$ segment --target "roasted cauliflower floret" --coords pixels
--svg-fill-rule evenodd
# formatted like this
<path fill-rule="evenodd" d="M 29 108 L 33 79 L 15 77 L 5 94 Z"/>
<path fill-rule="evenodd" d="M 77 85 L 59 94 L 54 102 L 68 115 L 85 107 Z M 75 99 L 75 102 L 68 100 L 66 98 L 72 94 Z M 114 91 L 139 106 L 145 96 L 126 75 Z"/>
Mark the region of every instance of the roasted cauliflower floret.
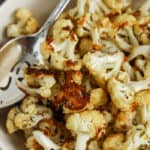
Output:
<path fill-rule="evenodd" d="M 71 20 L 67 19 L 60 19 L 57 21 L 56 22 L 53 27 L 53 36 L 54 40 L 57 40 L 55 41 L 60 42 L 64 40 L 69 37 L 70 37 L 70 32 L 73 30 L 74 26 Z"/>
<path fill-rule="evenodd" d="M 82 65 L 81 64 L 79 57 L 79 55 L 75 52 L 77 43 L 78 43 L 78 38 L 76 34 L 74 33 L 73 28 L 73 23 L 70 21 L 72 20 L 64 19 L 59 19 L 54 26 L 54 32 L 53 30 L 52 40 L 47 39 L 47 41 L 41 44 L 41 52 L 43 56 L 45 61 L 52 67 L 58 70 L 80 70 Z"/>
<path fill-rule="evenodd" d="M 118 46 L 124 51 L 130 53 L 132 48 L 132 46 L 138 46 L 139 44 L 139 42 L 137 38 L 134 34 L 133 28 L 129 26 L 125 26 L 124 28 L 120 29 L 116 35 L 115 36 L 115 40 Z"/>
<path fill-rule="evenodd" d="M 15 14 L 15 18 L 16 22 L 13 24 L 8 25 L 7 30 L 7 36 L 10 37 L 16 37 L 22 35 L 31 34 L 37 32 L 38 28 L 39 30 L 39 25 L 38 21 L 34 18 L 31 11 L 30 10 L 23 8 L 21 8 L 17 10 Z"/>
<path fill-rule="evenodd" d="M 140 8 L 140 10 L 143 16 L 147 16 L 150 15 L 150 1 L 149 0 L 145 0 L 143 3 L 143 4 Z"/>
<path fill-rule="evenodd" d="M 150 92 L 149 90 L 145 90 L 143 91 L 142 91 L 136 94 L 135 97 L 136 101 L 137 101 L 139 106 L 138 111 L 138 115 L 137 113 L 138 120 L 142 123 L 148 123 L 146 122 L 150 121 L 149 112 L 150 114 Z"/>
<path fill-rule="evenodd" d="M 26 148 L 30 150 L 40 150 L 42 147 L 38 144 L 33 136 L 32 136 L 28 137 L 28 138 L 26 142 Z"/>
<path fill-rule="evenodd" d="M 74 146 L 75 144 L 74 140 L 69 140 L 65 142 L 64 142 L 62 146 L 61 145 L 61 150 L 74 150 Z"/>
<path fill-rule="evenodd" d="M 106 110 L 103 110 L 102 113 L 105 119 L 107 124 L 111 123 L 114 119 L 114 116 L 111 114 L 112 113 Z"/>
<path fill-rule="evenodd" d="M 120 12 L 131 4 L 131 0 L 104 0 L 104 1 L 108 7 L 112 9 L 112 11 L 115 11 Z"/>
<path fill-rule="evenodd" d="M 72 139 L 72 137 L 68 129 L 67 130 L 64 124 L 65 123 L 59 122 L 56 120 L 52 118 L 53 119 L 46 119 L 41 121 L 38 125 L 39 130 L 41 130 L 44 134 L 45 132 L 47 136 L 56 143 L 60 144 L 61 145 L 70 139 Z"/>
<path fill-rule="evenodd" d="M 34 95 L 38 95 L 42 97 L 43 98 L 50 98 L 51 94 L 51 88 L 55 85 L 56 81 L 54 76 L 49 70 L 45 69 L 43 69 L 35 67 L 29 67 L 24 70 L 24 76 L 28 86 L 23 85 L 22 83 L 18 81 L 17 84 L 19 88 L 27 93 L 36 96 Z"/>
<path fill-rule="evenodd" d="M 124 136 L 122 133 L 116 133 L 118 134 L 114 134 L 108 135 L 108 138 L 107 136 L 103 143 L 103 150 L 123 150 L 123 142 L 125 137 Z"/>
<path fill-rule="evenodd" d="M 46 150 L 53 149 L 57 149 L 58 146 L 59 148 L 59 150 L 72 150 L 74 146 L 74 142 L 71 136 L 70 137 L 70 132 L 66 129 L 65 125 L 61 122 L 56 121 L 56 120 L 52 118 L 50 119 L 45 119 L 39 122 L 39 123 L 35 129 L 32 129 L 31 134 L 27 137 L 27 141 L 26 144 L 27 148 L 35 150 L 39 150 L 37 149 L 40 148 Z"/>
<path fill-rule="evenodd" d="M 14 121 L 14 120 L 16 116 L 19 112 L 19 109 L 17 107 L 13 107 L 15 108 L 12 108 L 9 112 L 7 116 L 6 127 L 9 133 L 11 134 L 18 130 L 18 129 L 15 124 Z"/>
<path fill-rule="evenodd" d="M 50 70 L 38 67 L 27 67 L 29 68 L 25 68 L 24 71 L 24 76 L 27 83 L 29 87 L 33 87 L 46 86 L 50 88 L 55 84 L 54 74 L 50 71 Z"/>
<path fill-rule="evenodd" d="M 77 72 L 73 71 L 69 71 L 68 73 L 67 71 L 65 82 L 60 89 L 56 98 L 56 106 L 57 104 L 60 108 L 62 105 L 63 111 L 64 113 L 69 114 L 67 113 L 79 112 L 82 110 L 90 110 L 97 109 L 101 106 L 105 105 L 107 103 L 108 99 L 108 97 L 106 93 L 102 88 L 98 88 L 92 89 L 88 91 L 82 83 L 83 83 L 82 79 L 84 78 L 82 73 L 78 71 Z"/>
<path fill-rule="evenodd" d="M 92 16 L 88 13 L 86 14 L 81 18 L 77 21 L 77 27 L 76 32 L 79 37 L 86 37 L 91 36 L 92 32 L 92 29 L 96 27 L 96 22 L 94 22 L 93 17 L 90 17 Z"/>
<path fill-rule="evenodd" d="M 80 40 L 79 47 L 81 55 L 85 55 L 85 54 L 93 49 L 93 43 L 91 39 L 89 38 L 85 38 L 87 37 L 83 38 Z"/>
<path fill-rule="evenodd" d="M 110 12 L 110 10 L 107 6 L 103 1 L 104 0 L 96 0 L 90 1 L 92 0 L 87 0 L 89 8 L 89 12 L 94 14 L 98 13 L 99 14 L 104 14 L 102 13 L 107 14 L 111 13 Z"/>
<path fill-rule="evenodd" d="M 148 59 L 139 58 L 135 59 L 134 63 L 135 61 L 135 66 L 137 70 L 135 71 L 139 72 L 139 74 L 141 77 L 141 79 L 149 79 L 150 77 L 150 60 Z M 139 79 L 140 81 L 140 78 Z"/>
<path fill-rule="evenodd" d="M 116 80 L 117 79 L 111 78 L 113 79 L 109 80 L 108 85 L 108 90 L 111 97 L 112 102 L 114 103 L 117 108 L 123 110 L 123 111 L 127 111 L 131 109 L 131 108 L 134 103 L 134 92 L 132 88 L 132 87 L 129 86 Z"/>
<path fill-rule="evenodd" d="M 8 24 L 7 31 L 7 36 L 10 37 L 16 37 L 20 35 L 21 31 L 21 30 L 18 25 L 14 24 L 10 24 L 9 26 Z"/>
<path fill-rule="evenodd" d="M 18 21 L 22 20 L 20 21 L 25 22 L 28 20 L 28 19 L 32 17 L 32 12 L 29 10 L 25 8 L 20 8 L 15 12 L 15 16 Z"/>
<path fill-rule="evenodd" d="M 128 72 L 122 71 L 120 71 L 117 76 L 117 79 L 122 82 L 124 83 L 128 83 L 130 80 L 130 74 L 129 76 Z"/>
<path fill-rule="evenodd" d="M 129 59 L 130 61 L 134 59 L 139 56 L 144 56 L 145 58 L 149 58 L 150 56 L 150 45 L 141 45 L 143 46 L 139 46 L 134 48 L 129 56 Z"/>
<path fill-rule="evenodd" d="M 87 106 L 89 99 L 89 95 L 88 93 L 83 86 L 79 84 L 75 81 L 73 77 L 74 75 L 74 73 L 72 72 L 68 72 L 66 76 L 66 78 L 65 82 L 62 86 L 59 93 L 58 94 L 56 98 L 56 105 L 61 106 L 63 106 L 63 109 L 64 113 L 67 113 L 79 111 L 85 109 L 86 105 Z"/>
<path fill-rule="evenodd" d="M 87 145 L 88 140 L 89 140 L 94 137 L 98 136 L 99 138 L 104 134 L 106 126 L 106 122 L 102 114 L 98 111 L 84 111 L 86 112 L 76 113 L 68 116 L 66 123 L 66 127 L 71 131 L 74 136 L 76 135 L 77 137 L 75 148 L 75 150 L 85 150 Z"/>
<path fill-rule="evenodd" d="M 62 56 L 58 54 L 52 54 L 51 57 L 51 62 L 50 63 L 52 67 L 58 70 L 65 70 L 66 71 L 73 70 L 77 71 L 81 69 L 82 65 L 81 61 L 79 60 L 70 60 L 66 58 L 65 58 Z"/>
<path fill-rule="evenodd" d="M 145 66 L 144 77 L 145 79 L 149 79 L 150 77 L 150 60 L 147 60 Z"/>
<path fill-rule="evenodd" d="M 115 122 L 114 127 L 116 131 L 120 131 L 120 132 L 129 130 L 134 124 L 134 120 L 136 115 L 136 111 L 131 112 L 133 111 L 127 111 L 125 112 L 120 112 L 117 116 Z"/>
<path fill-rule="evenodd" d="M 138 38 L 136 37 L 134 33 L 134 29 L 133 26 L 138 23 L 137 22 L 136 18 L 132 15 L 126 13 L 119 15 L 118 15 L 113 22 L 114 23 L 114 27 L 118 30 L 117 31 L 113 39 L 114 39 L 119 47 L 123 50 L 130 53 L 132 46 L 138 46 L 139 44 Z"/>
<path fill-rule="evenodd" d="M 84 16 L 84 15 L 88 13 L 91 14 L 97 14 L 99 16 L 106 15 L 104 14 L 109 14 L 110 12 L 110 8 L 108 8 L 106 4 L 105 4 L 103 0 L 92 0 L 94 1 L 88 0 L 78 0 L 77 3 L 77 7 L 76 7 L 69 12 L 69 15 L 74 18 L 80 18 Z"/>
<path fill-rule="evenodd" d="M 18 130 L 30 129 L 31 128 L 35 126 L 42 120 L 47 118 L 51 118 L 52 117 L 52 113 L 50 109 L 44 106 L 40 106 L 38 103 L 39 100 L 37 98 L 33 97 L 26 97 L 22 103 L 21 103 L 20 107 L 16 107 L 11 109 L 8 114 L 6 125 L 9 133 L 12 133 Z"/>
<path fill-rule="evenodd" d="M 145 125 L 140 125 L 134 126 L 128 131 L 126 136 L 126 140 L 124 144 L 124 148 L 125 150 L 128 149 L 139 149 L 143 147 L 143 146 L 147 146 L 146 147 L 150 145 L 149 142 L 150 142 L 149 125 L 148 123 L 147 125 L 143 126 Z"/>
<path fill-rule="evenodd" d="M 144 17 L 140 18 L 140 19 L 134 26 L 134 32 L 138 39 L 140 43 L 146 45 L 146 44 L 150 44 L 149 34 L 150 36 L 149 30 L 149 26 L 150 22 L 149 24 L 150 16 L 146 16 L 148 17 Z"/>
<path fill-rule="evenodd" d="M 94 140 L 90 141 L 90 143 L 88 145 L 87 150 L 100 150 L 99 141 Z"/>
<path fill-rule="evenodd" d="M 111 78 L 108 83 L 107 87 L 113 103 L 114 103 L 117 108 L 123 111 L 125 111 L 134 110 L 136 107 L 137 103 L 134 98 L 135 94 L 136 93 L 142 90 L 145 90 L 150 88 L 150 79 L 138 81 L 131 81 L 124 83 L 121 81 L 114 79 L 116 78 Z M 117 91 L 119 92 L 116 92 Z"/>
<path fill-rule="evenodd" d="M 102 50 L 104 46 L 107 49 L 117 49 L 117 45 L 115 44 L 111 38 L 115 36 L 116 30 L 111 26 L 113 26 L 109 18 L 108 17 L 104 17 L 100 18 L 100 20 L 95 21 L 93 16 L 92 18 L 90 15 L 91 14 L 87 14 L 81 18 L 77 23 L 77 27 L 76 31 L 78 36 L 83 38 L 85 40 L 81 40 L 80 45 L 82 51 L 86 51 L 97 50 L 95 51 Z M 87 45 L 84 43 L 87 42 Z M 85 48 L 85 50 L 82 49 Z"/>
<path fill-rule="evenodd" d="M 108 100 L 107 94 L 106 93 L 103 89 L 99 88 L 95 89 L 93 89 L 90 94 L 90 98 L 89 102 L 86 107 L 91 110 L 94 109 L 99 108 L 97 107 L 102 106 L 106 104 Z"/>
<path fill-rule="evenodd" d="M 113 22 L 116 27 L 120 27 L 131 26 L 137 23 L 137 20 L 136 19 L 133 15 L 125 13 L 124 14 L 118 15 Z"/>
<path fill-rule="evenodd" d="M 41 106 L 42 107 L 37 108 L 39 109 L 39 113 L 38 111 L 37 114 L 29 114 L 21 113 L 21 112 L 17 114 L 14 121 L 16 126 L 19 128 L 17 129 L 22 129 L 20 130 L 31 128 L 34 126 L 36 126 L 37 123 L 41 120 L 46 118 L 50 118 L 51 117 L 50 112 L 48 108 L 45 108 Z"/>
<path fill-rule="evenodd" d="M 100 52 L 96 52 L 94 53 L 88 53 L 84 56 L 83 61 L 83 63 L 90 73 L 90 74 L 94 76 L 95 79 L 100 85 L 105 86 L 107 81 L 112 77 L 117 75 L 119 71 L 123 61 L 124 57 L 123 53 L 119 52 L 114 53 L 116 54 L 108 54 Z"/>
<path fill-rule="evenodd" d="M 28 19 L 28 20 L 24 26 L 24 29 L 22 30 L 22 34 L 30 34 L 34 33 L 38 31 L 39 27 L 38 23 L 36 19 L 32 17 L 33 18 Z"/>
<path fill-rule="evenodd" d="M 54 150 L 59 150 L 60 148 L 60 146 L 56 144 L 47 136 L 42 132 L 37 130 L 38 131 L 34 131 L 33 133 L 33 137 L 34 137 L 36 142 L 45 150 L 49 150 L 53 149 Z"/>

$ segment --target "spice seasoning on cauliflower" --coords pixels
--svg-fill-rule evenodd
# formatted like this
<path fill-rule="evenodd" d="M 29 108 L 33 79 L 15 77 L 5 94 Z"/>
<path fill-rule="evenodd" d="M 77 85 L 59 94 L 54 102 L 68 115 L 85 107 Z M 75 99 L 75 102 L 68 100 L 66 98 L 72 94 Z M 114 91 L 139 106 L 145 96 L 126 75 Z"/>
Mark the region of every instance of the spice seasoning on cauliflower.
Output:
<path fill-rule="evenodd" d="M 54 24 L 44 42 L 41 43 L 41 52 L 45 64 L 42 66 L 29 66 L 24 69 L 24 83 L 17 81 L 18 86 L 26 95 L 25 99 L 19 104 L 10 109 L 7 117 L 6 126 L 9 133 L 11 134 L 20 130 L 24 132 L 26 139 L 26 148 L 30 150 L 101 150 L 150 150 L 150 29 L 150 5 L 149 0 L 145 0 L 143 4 L 136 10 L 132 9 L 131 4 L 131 0 L 77 0 L 77 5 L 63 13 Z M 28 9 L 18 9 L 15 14 L 16 24 L 12 24 L 8 27 L 7 32 L 9 37 L 14 37 L 24 34 L 30 34 L 36 32 L 39 26 L 36 20 Z"/>

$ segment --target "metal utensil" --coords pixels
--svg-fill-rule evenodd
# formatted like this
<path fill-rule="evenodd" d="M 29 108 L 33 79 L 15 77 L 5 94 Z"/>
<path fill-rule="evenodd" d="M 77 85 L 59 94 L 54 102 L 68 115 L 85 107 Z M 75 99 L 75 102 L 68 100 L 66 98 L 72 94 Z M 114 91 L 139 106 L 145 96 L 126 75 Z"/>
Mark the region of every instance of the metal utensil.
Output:
<path fill-rule="evenodd" d="M 0 50 L 0 108 L 3 108 L 11 105 L 19 101 L 25 96 L 23 92 L 18 89 L 16 85 L 16 80 L 19 80 L 23 82 L 23 77 L 22 68 L 27 65 L 40 63 L 38 64 L 43 64 L 43 60 L 41 55 L 40 52 L 40 43 L 45 40 L 48 32 L 49 28 L 54 22 L 62 12 L 70 1 L 71 0 L 59 0 L 58 4 L 49 17 L 45 23 L 37 33 L 30 35 L 18 37 L 6 43 Z"/>

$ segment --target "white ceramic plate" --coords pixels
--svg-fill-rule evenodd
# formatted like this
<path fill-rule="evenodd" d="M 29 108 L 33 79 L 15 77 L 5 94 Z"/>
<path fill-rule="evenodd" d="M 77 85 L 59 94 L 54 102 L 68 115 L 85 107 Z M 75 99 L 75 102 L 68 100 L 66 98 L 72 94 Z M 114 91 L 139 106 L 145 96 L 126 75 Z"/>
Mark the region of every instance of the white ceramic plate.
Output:
<path fill-rule="evenodd" d="M 0 45 L 2 45 L 7 40 L 4 35 L 4 30 L 7 24 L 9 24 L 12 20 L 12 15 L 14 11 L 18 8 L 23 8 L 21 7 L 28 8 L 32 11 L 34 15 L 40 22 L 42 24 L 45 20 L 51 11 L 55 6 L 58 1 L 59 0 L 6 0 L 6 2 L 1 6 L 0 7 Z M 23 135 L 21 133 L 17 134 L 19 133 L 10 136 L 6 131 L 5 125 L 6 117 L 8 109 L 4 109 L 6 110 L 0 110 L 0 150 L 24 150 L 25 148 Z M 138 2 L 142 0 L 134 0 L 134 4 L 137 5 L 137 1 Z M 72 5 L 75 0 L 71 0 L 71 3 Z"/>

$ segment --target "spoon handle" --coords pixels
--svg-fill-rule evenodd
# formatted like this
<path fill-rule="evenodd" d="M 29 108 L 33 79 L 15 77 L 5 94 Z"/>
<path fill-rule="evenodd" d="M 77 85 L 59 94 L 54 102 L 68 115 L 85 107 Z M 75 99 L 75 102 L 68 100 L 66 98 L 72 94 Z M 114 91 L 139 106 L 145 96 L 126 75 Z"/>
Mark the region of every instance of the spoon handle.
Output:
<path fill-rule="evenodd" d="M 42 33 L 43 36 L 47 36 L 47 35 L 49 28 L 56 20 L 62 12 L 66 6 L 67 6 L 70 1 L 71 0 L 59 0 L 59 1 L 56 7 L 52 12 L 45 23 L 44 24 L 41 28 L 37 34 L 41 35 Z"/>

